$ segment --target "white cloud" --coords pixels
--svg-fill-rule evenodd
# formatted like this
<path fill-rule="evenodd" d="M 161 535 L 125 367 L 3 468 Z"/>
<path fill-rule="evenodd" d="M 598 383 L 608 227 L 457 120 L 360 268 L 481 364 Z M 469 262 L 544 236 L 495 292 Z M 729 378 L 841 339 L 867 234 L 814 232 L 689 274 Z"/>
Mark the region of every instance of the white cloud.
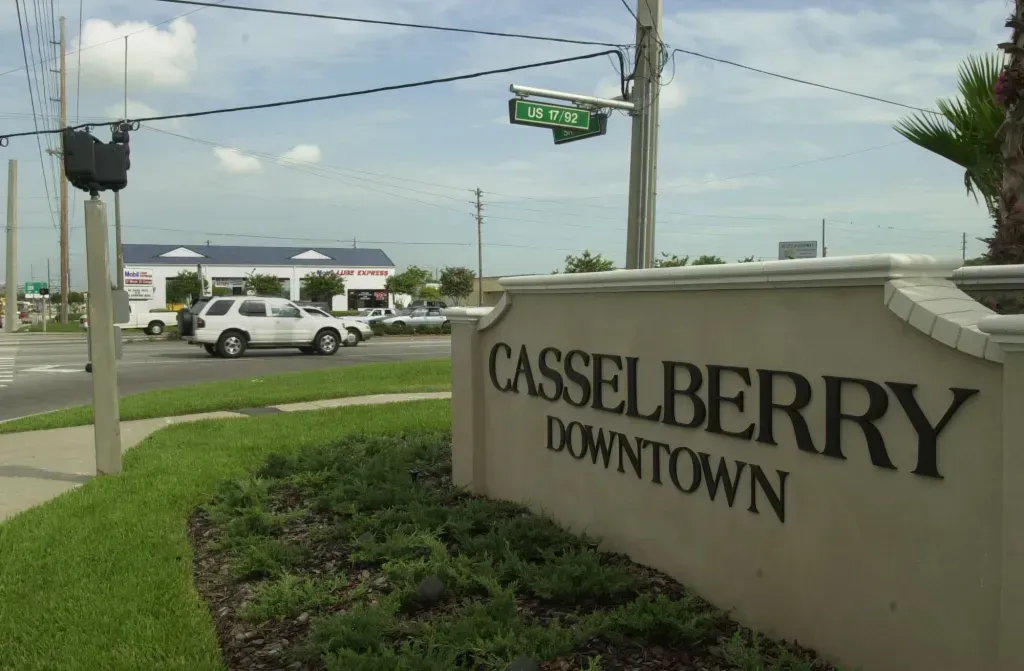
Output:
<path fill-rule="evenodd" d="M 71 41 L 70 52 L 78 51 L 83 44 L 85 49 L 81 51 L 81 72 L 83 81 L 92 87 L 121 88 L 124 84 L 125 62 L 125 36 L 129 36 L 127 57 L 128 91 L 144 88 L 176 88 L 188 85 L 197 67 L 196 50 L 197 30 L 186 19 L 180 18 L 171 22 L 166 29 L 153 27 L 149 22 L 129 22 L 117 24 L 101 19 L 91 19 L 84 23 L 81 38 Z"/>
<path fill-rule="evenodd" d="M 243 154 L 233 149 L 221 147 L 217 147 L 212 150 L 219 161 L 221 169 L 229 173 L 242 174 L 259 172 L 261 169 L 260 161 L 254 157 Z"/>
<path fill-rule="evenodd" d="M 283 154 L 280 158 L 284 161 L 290 162 L 313 163 L 319 163 L 321 159 L 321 151 L 318 145 L 303 144 L 299 144 Z"/>

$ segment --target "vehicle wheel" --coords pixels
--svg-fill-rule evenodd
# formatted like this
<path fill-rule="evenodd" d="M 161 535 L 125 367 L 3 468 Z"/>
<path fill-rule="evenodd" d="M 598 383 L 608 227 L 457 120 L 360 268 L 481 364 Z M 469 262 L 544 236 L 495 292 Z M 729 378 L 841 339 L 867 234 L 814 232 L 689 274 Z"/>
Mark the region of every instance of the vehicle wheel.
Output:
<path fill-rule="evenodd" d="M 393 322 L 391 325 L 395 330 L 404 332 L 406 329 L 406 323 L 399 321 L 397 322 Z"/>
<path fill-rule="evenodd" d="M 346 338 L 344 345 L 346 347 L 354 347 L 358 345 L 362 340 L 362 336 L 359 330 L 355 328 L 348 328 L 347 333 L 354 337 L 354 341 L 350 338 Z"/>
<path fill-rule="evenodd" d="M 307 355 L 311 355 L 316 353 L 316 350 L 312 347 L 306 346 L 304 347 L 300 347 L 298 348 L 300 352 Z"/>
<path fill-rule="evenodd" d="M 164 331 L 165 327 L 163 323 L 158 321 L 154 321 L 149 324 L 146 332 L 148 335 L 157 336 L 161 335 Z"/>
<path fill-rule="evenodd" d="M 451 333 L 451 325 L 449 321 L 445 321 L 442 325 L 441 328 L 441 332 L 444 333 Z"/>
<path fill-rule="evenodd" d="M 244 354 L 247 344 L 244 335 L 237 331 L 228 331 L 221 335 L 217 344 L 217 350 L 221 357 L 231 359 L 240 357 Z"/>
<path fill-rule="evenodd" d="M 203 346 L 205 350 L 210 356 L 216 357 L 220 356 L 216 345 L 206 344 Z"/>
<path fill-rule="evenodd" d="M 339 335 L 336 331 L 329 329 L 324 329 L 317 333 L 314 343 L 317 353 L 328 356 L 335 355 L 339 347 Z"/>
<path fill-rule="evenodd" d="M 89 363 L 87 363 L 85 367 L 85 372 L 90 373 L 92 373 L 92 366 L 91 362 Z"/>

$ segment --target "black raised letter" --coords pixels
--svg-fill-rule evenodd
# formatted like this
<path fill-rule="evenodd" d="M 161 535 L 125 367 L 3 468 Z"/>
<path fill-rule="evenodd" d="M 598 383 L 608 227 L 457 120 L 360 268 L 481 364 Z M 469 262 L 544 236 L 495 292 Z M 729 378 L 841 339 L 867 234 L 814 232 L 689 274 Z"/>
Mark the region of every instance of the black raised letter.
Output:
<path fill-rule="evenodd" d="M 707 409 L 703 400 L 696 394 L 704 382 L 700 369 L 691 363 L 668 361 L 663 361 L 663 380 L 664 414 L 662 419 L 663 423 L 686 428 L 693 428 L 699 426 L 704 422 L 707 415 Z M 679 422 L 676 418 L 676 400 L 677 396 L 688 396 L 693 406 L 693 417 L 687 422 Z M 678 368 L 684 368 L 689 374 L 690 380 L 685 389 L 676 388 L 676 372 Z"/>
<path fill-rule="evenodd" d="M 616 405 L 611 407 L 604 405 L 604 386 L 610 387 L 613 391 L 618 392 L 619 388 L 619 375 L 615 374 L 609 379 L 604 378 L 604 362 L 608 361 L 614 364 L 622 372 L 622 360 L 621 356 L 595 353 L 593 357 L 593 397 L 592 408 L 598 410 L 621 415 L 625 407 L 625 401 L 621 401 Z"/>
<path fill-rule="evenodd" d="M 648 441 L 639 436 L 635 436 L 635 443 L 636 447 L 635 452 L 628 438 L 628 437 L 620 433 L 616 433 L 618 449 L 618 472 L 625 473 L 623 454 L 625 452 L 635 473 L 638 478 L 642 478 L 642 457 L 643 449 Z"/>
<path fill-rule="evenodd" d="M 587 431 L 583 424 L 577 421 L 572 421 L 567 426 L 565 432 L 565 441 L 570 455 L 577 459 L 583 459 L 587 453 Z M 573 433 L 574 428 L 578 429 L 580 443 L 578 447 L 578 452 L 574 450 Z"/>
<path fill-rule="evenodd" d="M 882 386 L 869 380 L 828 376 L 824 376 L 826 384 L 826 439 L 822 455 L 845 460 L 841 444 L 841 429 L 843 420 L 852 421 L 860 427 L 865 437 L 871 462 L 878 467 L 896 470 L 888 455 L 883 437 L 873 423 L 884 416 L 888 408 L 888 394 Z M 851 415 L 842 411 L 842 388 L 844 383 L 859 385 L 867 391 L 869 399 L 868 409 L 861 415 Z"/>
<path fill-rule="evenodd" d="M 603 457 L 603 463 L 606 469 L 609 464 L 614 444 L 614 433 L 612 433 L 611 440 L 607 440 L 603 429 L 599 427 L 596 428 L 590 425 L 585 425 L 585 444 L 591 455 L 593 464 L 597 464 L 599 456 Z"/>
<path fill-rule="evenodd" d="M 591 395 L 591 385 L 588 376 L 584 373 L 574 368 L 573 363 L 574 359 L 578 357 L 582 359 L 584 365 L 590 365 L 590 355 L 585 352 L 578 350 L 570 350 L 565 357 L 565 370 L 566 376 L 580 387 L 582 393 L 579 401 L 576 401 L 571 398 L 568 387 L 564 388 L 562 397 L 568 403 L 577 407 L 584 407 L 589 403 Z"/>
<path fill-rule="evenodd" d="M 723 371 L 729 371 L 737 374 L 748 387 L 751 383 L 749 368 L 729 366 L 707 365 L 708 375 L 708 395 L 707 404 L 708 410 L 706 431 L 743 439 L 750 440 L 754 432 L 754 424 L 750 423 L 746 428 L 740 431 L 731 431 L 723 428 L 721 422 L 721 407 L 723 403 L 731 403 L 742 413 L 744 409 L 744 392 L 740 391 L 734 396 L 723 396 L 721 390 L 721 375 Z"/>
<path fill-rule="evenodd" d="M 552 347 L 544 347 L 539 354 L 539 367 L 541 375 L 554 383 L 554 391 L 550 395 L 546 393 L 545 386 L 543 382 L 538 385 L 539 395 L 546 400 L 554 402 L 560 400 L 564 386 L 564 382 L 560 372 L 551 367 L 547 362 L 547 355 L 553 353 L 556 362 L 561 362 L 562 356 L 560 349 Z"/>
<path fill-rule="evenodd" d="M 798 449 L 817 454 L 806 420 L 800 411 L 810 403 L 812 396 L 810 383 L 804 376 L 791 372 L 758 369 L 759 383 L 759 429 L 756 440 L 764 444 L 777 445 L 773 430 L 774 410 L 778 409 L 786 413 L 792 424 Z M 794 400 L 788 404 L 777 403 L 773 397 L 775 377 L 785 377 L 792 381 L 795 389 Z"/>
<path fill-rule="evenodd" d="M 767 498 L 769 503 L 775 512 L 780 522 L 785 522 L 785 486 L 788 472 L 775 470 L 779 477 L 779 487 L 777 493 L 771 486 L 764 471 L 758 466 L 750 463 L 751 484 L 750 497 L 751 502 L 748 511 L 759 515 L 757 504 L 757 490 L 759 485 Z"/>
<path fill-rule="evenodd" d="M 651 413 L 645 415 L 640 413 L 638 407 L 638 357 L 627 357 L 626 360 L 627 401 L 626 416 L 654 421 L 660 421 L 662 410 L 662 405 L 657 406 Z"/>
<path fill-rule="evenodd" d="M 520 376 L 525 378 L 527 386 L 527 392 L 529 396 L 538 396 L 536 385 L 534 379 L 527 349 L 525 344 L 521 346 L 518 358 L 515 376 L 513 382 L 512 388 L 518 393 Z"/>
<path fill-rule="evenodd" d="M 702 480 L 702 471 L 700 461 L 695 453 L 687 447 L 679 447 L 672 451 L 669 460 L 669 472 L 672 483 L 680 491 L 688 494 L 692 494 L 700 487 Z M 692 471 L 691 482 L 688 487 L 683 487 L 680 482 L 678 472 L 678 465 L 679 455 L 684 452 L 690 457 Z"/>
<path fill-rule="evenodd" d="M 510 346 L 503 342 L 498 342 L 492 348 L 489 355 L 489 373 L 493 386 L 500 391 L 505 392 L 512 390 L 511 380 L 506 381 L 504 385 L 500 384 L 497 378 L 496 367 L 496 361 L 498 350 L 504 350 L 506 359 L 511 359 L 512 350 Z"/>
<path fill-rule="evenodd" d="M 737 470 L 734 478 L 730 479 L 729 470 L 724 457 L 720 457 L 716 471 L 712 473 L 709 453 L 698 453 L 707 489 L 711 500 L 715 499 L 720 484 L 724 485 L 728 506 L 732 508 L 743 471 L 747 463 L 736 460 Z"/>
<path fill-rule="evenodd" d="M 919 475 L 941 479 L 937 464 L 937 439 L 954 415 L 967 400 L 978 393 L 978 389 L 950 388 L 953 393 L 953 400 L 937 424 L 933 427 L 925 415 L 917 401 L 914 392 L 916 384 L 887 382 L 886 384 L 894 393 L 918 435 L 918 453 L 917 464 L 912 473 Z"/>
<path fill-rule="evenodd" d="M 548 440 L 546 448 L 553 451 L 560 451 L 565 448 L 566 436 L 566 428 L 564 424 L 559 418 L 549 415 L 547 417 L 547 428 Z M 553 438 L 553 429 L 557 426 L 558 432 L 558 443 L 556 446 Z"/>
<path fill-rule="evenodd" d="M 663 484 L 661 478 L 661 453 L 663 449 L 666 453 L 670 453 L 669 445 L 667 444 L 654 441 L 647 441 L 645 442 L 653 448 L 652 455 L 652 478 L 651 482 L 659 485 Z"/>

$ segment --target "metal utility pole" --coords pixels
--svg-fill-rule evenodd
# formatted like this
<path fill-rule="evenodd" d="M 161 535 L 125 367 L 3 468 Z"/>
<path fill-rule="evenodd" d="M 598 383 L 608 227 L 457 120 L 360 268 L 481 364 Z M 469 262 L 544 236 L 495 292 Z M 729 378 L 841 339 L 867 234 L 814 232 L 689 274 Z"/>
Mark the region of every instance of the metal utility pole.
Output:
<path fill-rule="evenodd" d="M 116 265 L 116 273 L 117 275 L 116 286 L 118 290 L 124 290 L 124 269 L 122 239 L 121 214 L 120 199 L 120 190 L 114 192 L 115 241 Z M 128 38 L 126 35 L 124 39 L 125 44 L 124 53 L 124 120 L 127 121 L 127 88 L 128 72 L 127 68 L 128 60 Z"/>
<path fill-rule="evenodd" d="M 60 282 L 61 286 L 60 295 L 61 304 L 60 309 L 60 324 L 67 324 L 69 305 L 68 299 L 71 281 L 70 276 L 68 197 L 68 184 L 64 170 L 60 169 L 60 176 Z M 59 45 L 60 51 L 59 82 L 60 90 L 60 128 L 67 127 L 66 65 L 66 20 L 62 15 L 59 20 L 60 40 Z"/>
<path fill-rule="evenodd" d="M 478 306 L 482 306 L 482 290 L 483 268 L 482 231 L 483 218 L 482 213 L 483 208 L 482 201 L 482 192 L 478 187 L 475 191 L 476 201 L 477 244 L 478 250 L 478 270 L 477 274 L 478 288 Z"/>
<path fill-rule="evenodd" d="M 9 159 L 8 167 L 7 216 L 6 241 L 6 297 L 4 321 L 4 330 L 8 333 L 16 332 L 18 321 L 17 288 L 17 203 L 18 197 L 17 160 Z"/>
<path fill-rule="evenodd" d="M 962 260 L 966 263 L 966 250 L 967 246 L 966 231 L 962 235 Z"/>
<path fill-rule="evenodd" d="M 47 258 L 47 272 L 46 276 L 47 294 L 43 296 L 43 332 L 45 333 L 47 329 L 47 322 L 50 317 L 50 309 L 52 305 L 52 301 L 49 297 L 51 284 L 50 259 Z"/>
<path fill-rule="evenodd" d="M 825 258 L 827 256 L 826 237 L 826 221 L 823 217 L 822 222 L 821 240 L 822 252 L 822 258 Z"/>
<path fill-rule="evenodd" d="M 626 263 L 626 269 L 647 268 L 653 266 L 654 248 L 657 168 L 658 117 L 663 57 L 663 47 L 660 35 L 662 19 L 662 0 L 638 0 L 636 36 L 636 62 L 631 99 L 636 107 L 633 112 L 631 148 Z"/>
<path fill-rule="evenodd" d="M 90 362 L 93 381 L 94 431 L 96 470 L 98 475 L 119 473 L 122 469 L 121 456 L 121 443 L 117 377 L 113 297 L 110 280 L 106 205 L 96 195 L 84 203 L 87 264 Z"/>

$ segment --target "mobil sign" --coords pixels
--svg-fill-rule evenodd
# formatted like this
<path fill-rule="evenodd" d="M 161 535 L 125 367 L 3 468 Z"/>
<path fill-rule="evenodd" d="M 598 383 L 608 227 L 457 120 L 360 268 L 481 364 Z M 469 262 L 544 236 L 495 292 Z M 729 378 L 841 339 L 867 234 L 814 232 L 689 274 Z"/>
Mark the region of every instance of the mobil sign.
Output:
<path fill-rule="evenodd" d="M 155 289 L 153 275 L 152 269 L 124 268 L 124 288 L 128 292 L 130 300 L 148 300 L 153 298 L 155 294 Z"/>

